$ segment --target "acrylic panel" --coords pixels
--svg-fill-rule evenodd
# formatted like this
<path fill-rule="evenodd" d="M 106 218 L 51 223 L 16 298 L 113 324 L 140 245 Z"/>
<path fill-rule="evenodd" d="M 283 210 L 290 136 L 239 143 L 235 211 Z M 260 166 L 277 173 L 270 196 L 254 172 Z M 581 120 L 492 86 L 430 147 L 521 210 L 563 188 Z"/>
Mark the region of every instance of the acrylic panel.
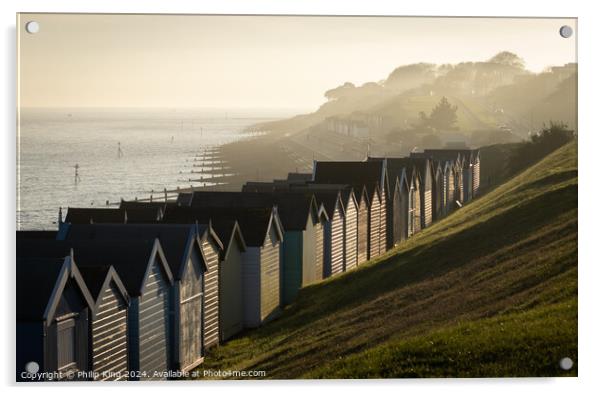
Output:
<path fill-rule="evenodd" d="M 577 18 L 172 15 L 142 14 L 21 14 L 17 14 L 17 351 L 16 381 L 76 380 L 283 379 L 577 376 Z M 70 330 L 68 368 L 62 368 L 66 348 L 56 322 L 69 318 L 75 323 Z M 107 320 L 102 340 L 92 338 L 109 308 L 128 310 Z M 178 269 L 187 264 L 202 255 L 203 270 Z M 62 272 L 82 279 L 65 286 Z"/>

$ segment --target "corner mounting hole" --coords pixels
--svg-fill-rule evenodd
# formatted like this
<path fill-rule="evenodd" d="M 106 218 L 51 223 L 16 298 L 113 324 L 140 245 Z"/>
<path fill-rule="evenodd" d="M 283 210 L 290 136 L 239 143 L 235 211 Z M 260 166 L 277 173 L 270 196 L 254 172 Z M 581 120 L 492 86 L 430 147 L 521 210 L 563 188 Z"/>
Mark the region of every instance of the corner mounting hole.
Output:
<path fill-rule="evenodd" d="M 563 38 L 568 38 L 572 36 L 573 32 L 573 28 L 567 25 L 565 25 L 560 28 L 559 33 Z"/>
<path fill-rule="evenodd" d="M 30 21 L 26 23 L 25 28 L 28 33 L 33 34 L 39 32 L 40 26 L 38 22 L 34 21 Z"/>

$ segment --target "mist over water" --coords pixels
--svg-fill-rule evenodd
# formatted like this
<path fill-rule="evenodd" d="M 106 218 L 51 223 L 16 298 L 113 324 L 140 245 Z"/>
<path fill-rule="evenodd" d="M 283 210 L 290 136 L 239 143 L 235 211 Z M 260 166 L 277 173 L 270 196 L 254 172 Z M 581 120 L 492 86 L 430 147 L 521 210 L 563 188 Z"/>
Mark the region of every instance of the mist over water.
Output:
<path fill-rule="evenodd" d="M 152 190 L 155 197 L 163 196 L 163 190 L 199 184 L 187 180 L 200 178 L 200 174 L 191 174 L 193 157 L 204 147 L 221 145 L 249 136 L 248 127 L 254 124 L 283 117 L 291 114 L 276 110 L 67 110 L 31 110 L 21 111 L 17 161 L 18 181 L 17 208 L 17 229 L 56 229 L 59 207 L 106 207 L 106 201 L 114 203 L 121 199 L 148 198 Z M 75 164 L 78 165 L 79 182 L 75 182 Z M 117 153 L 121 147 L 122 157 Z"/>

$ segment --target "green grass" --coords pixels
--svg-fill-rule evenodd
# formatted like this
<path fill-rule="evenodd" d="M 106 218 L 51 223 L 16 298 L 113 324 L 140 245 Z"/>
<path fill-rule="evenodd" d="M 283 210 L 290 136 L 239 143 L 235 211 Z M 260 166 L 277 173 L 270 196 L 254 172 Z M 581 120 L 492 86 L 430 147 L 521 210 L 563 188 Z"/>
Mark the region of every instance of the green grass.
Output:
<path fill-rule="evenodd" d="M 567 356 L 577 361 L 577 169 L 576 144 L 572 143 L 556 151 L 535 165 L 419 234 L 386 255 L 355 270 L 303 289 L 294 303 L 286 309 L 280 318 L 255 331 L 250 331 L 224 345 L 209 352 L 202 369 L 266 370 L 266 378 L 345 377 L 541 376 L 576 375 L 576 367 L 567 373 L 558 368 L 559 358 Z"/>

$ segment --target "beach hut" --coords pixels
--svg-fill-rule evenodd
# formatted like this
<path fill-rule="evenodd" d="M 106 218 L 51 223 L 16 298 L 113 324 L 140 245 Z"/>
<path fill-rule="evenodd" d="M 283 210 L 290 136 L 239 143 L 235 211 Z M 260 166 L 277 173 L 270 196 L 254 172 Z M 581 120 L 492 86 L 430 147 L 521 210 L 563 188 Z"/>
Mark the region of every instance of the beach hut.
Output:
<path fill-rule="evenodd" d="M 472 182 L 473 180 L 472 188 L 472 192 L 474 198 L 478 195 L 480 187 L 480 150 L 476 149 L 471 151 L 472 169 Z"/>
<path fill-rule="evenodd" d="M 343 235 L 344 233 L 343 266 L 343 272 L 357 267 L 358 263 L 358 227 L 359 207 L 355 192 L 351 186 L 332 184 L 325 184 L 307 183 L 305 184 L 291 185 L 290 190 L 295 192 L 302 191 L 306 193 L 319 193 L 328 191 L 333 192 L 340 192 L 342 204 L 342 210 L 344 214 Z M 325 209 L 326 218 L 329 218 Z"/>
<path fill-rule="evenodd" d="M 370 198 L 368 197 L 368 193 L 365 186 L 360 189 L 354 190 L 356 202 L 357 202 L 358 220 L 357 231 L 358 229 L 358 242 L 357 259 L 358 265 L 360 265 L 368 260 L 369 232 L 369 220 Z"/>
<path fill-rule="evenodd" d="M 73 225 L 67 235 L 68 240 L 147 240 L 159 239 L 174 281 L 174 287 L 170 300 L 170 312 L 174 318 L 171 342 L 171 366 L 175 369 L 187 371 L 202 363 L 205 349 L 215 345 L 219 342 L 219 315 L 218 262 L 222 244 L 210 225 L 127 224 L 129 225 Z"/>
<path fill-rule="evenodd" d="M 278 214 L 284 230 L 284 239 L 281 245 L 281 256 L 282 260 L 281 273 L 281 304 L 288 304 L 293 301 L 301 287 L 314 282 L 322 278 L 322 273 L 316 274 L 316 259 L 323 259 L 316 256 L 316 239 L 323 236 L 318 234 L 316 226 L 320 220 L 318 206 L 312 193 L 307 191 L 301 191 L 293 192 L 284 184 L 281 188 L 276 188 L 271 192 L 195 192 L 192 203 L 195 207 L 261 207 L 268 208 L 276 206 L 278 210 Z"/>
<path fill-rule="evenodd" d="M 433 186 L 433 220 L 437 220 L 441 219 L 444 215 L 444 209 L 445 201 L 444 203 L 445 189 L 445 180 L 443 174 L 443 170 L 441 166 L 441 162 L 436 160 L 432 160 Z"/>
<path fill-rule="evenodd" d="M 321 222 L 323 225 L 323 251 L 322 278 L 326 278 L 336 274 L 342 273 L 345 269 L 345 208 L 339 191 L 312 191 L 316 199 L 316 202 L 322 205 L 324 213 L 329 220 L 326 222 Z M 319 280 L 320 273 L 316 273 Z"/>
<path fill-rule="evenodd" d="M 95 240 L 99 242 L 113 241 L 114 245 L 112 250 L 106 251 L 99 263 L 110 261 L 120 277 L 130 297 L 130 307 L 128 311 L 128 328 L 129 370 L 140 373 L 130 377 L 130 380 L 162 380 L 167 378 L 163 375 L 172 367 L 172 349 L 173 323 L 170 318 L 171 306 L 171 288 L 173 284 L 172 273 L 160 243 L 158 239 L 127 238 L 114 236 L 120 227 L 133 227 L 129 225 L 117 225 L 100 224 L 96 225 L 71 225 L 65 239 L 73 243 Z M 85 257 L 94 263 L 95 256 L 91 254 Z M 106 254 L 112 254 L 107 260 Z"/>
<path fill-rule="evenodd" d="M 408 181 L 409 196 L 408 211 L 408 238 L 412 236 L 421 230 L 422 219 L 421 206 L 422 208 L 421 195 L 421 181 L 420 174 L 413 168 L 411 168 L 411 172 Z"/>
<path fill-rule="evenodd" d="M 129 370 L 135 372 L 140 372 L 130 377 L 130 380 L 162 380 L 166 378 L 165 374 L 170 368 L 170 323 L 169 304 L 170 288 L 172 284 L 172 275 L 159 242 L 156 238 L 152 241 L 129 241 L 114 242 L 112 248 L 107 250 L 101 255 L 97 255 L 91 250 L 75 252 L 80 256 L 86 253 L 81 259 L 92 264 L 97 263 L 110 262 L 118 273 L 130 297 L 131 302 L 128 311 L 128 328 Z"/>
<path fill-rule="evenodd" d="M 461 202 L 469 202 L 473 197 L 477 195 L 480 187 L 480 150 L 464 149 L 429 149 L 424 152 L 434 158 L 453 160 L 457 158 L 462 169 L 461 174 L 456 177 L 461 179 L 459 185 L 461 189 Z"/>
<path fill-rule="evenodd" d="M 18 241 L 16 264 L 16 377 L 17 381 L 41 380 L 39 378 L 28 376 L 27 364 L 37 364 L 40 373 L 56 374 L 54 380 L 69 379 L 68 375 L 88 371 L 90 349 L 89 319 L 93 318 L 94 301 L 76 264 L 71 253 L 61 257 L 53 253 L 48 253 L 38 246 L 35 250 L 35 254 L 24 254 L 20 250 Z"/>
<path fill-rule="evenodd" d="M 423 153 L 414 153 L 410 153 L 410 158 L 401 158 L 400 161 L 404 161 L 408 167 L 411 166 L 415 169 L 420 179 L 420 199 L 421 229 L 423 229 L 431 225 L 433 218 L 433 201 L 434 175 L 432 161 L 428 156 Z"/>
<path fill-rule="evenodd" d="M 313 184 L 339 184 L 352 186 L 354 190 L 360 191 L 366 188 L 370 206 L 368 211 L 369 217 L 368 231 L 369 235 L 368 252 L 368 259 L 373 259 L 386 251 L 387 228 L 387 201 L 389 192 L 387 173 L 382 161 L 367 161 L 363 162 L 314 162 Z"/>
<path fill-rule="evenodd" d="M 246 249 L 242 254 L 243 297 L 244 327 L 257 327 L 277 316 L 279 312 L 281 287 L 280 282 L 281 256 L 280 252 L 284 231 L 279 217 L 277 207 L 196 207 L 200 212 L 205 211 L 204 216 L 216 221 L 230 219 L 238 221 L 246 244 Z"/>
<path fill-rule="evenodd" d="M 407 175 L 406 168 L 402 168 L 399 174 L 394 178 L 395 182 L 392 195 L 390 212 L 391 222 L 391 241 L 393 245 L 397 245 L 409 237 L 410 205 L 410 189 Z"/>
<path fill-rule="evenodd" d="M 235 219 L 223 218 L 211 218 L 207 210 L 188 207 L 175 207 L 167 210 L 163 219 L 164 223 L 177 223 L 181 224 L 198 223 L 211 223 L 212 227 L 222 243 L 223 247 L 220 254 L 218 295 L 219 305 L 219 320 L 220 340 L 224 341 L 243 330 L 243 301 L 242 266 L 243 254 L 247 249 L 242 232 L 238 223 Z"/>
<path fill-rule="evenodd" d="M 446 216 L 453 210 L 454 206 L 455 187 L 454 174 L 454 169 L 452 161 L 448 160 L 441 161 L 441 163 L 443 182 L 443 215 Z"/>
<path fill-rule="evenodd" d="M 127 380 L 128 364 L 128 318 L 129 296 L 118 274 L 112 266 L 89 264 L 84 257 L 79 257 L 80 253 L 85 254 L 81 249 L 76 247 L 74 253 L 75 259 L 80 261 L 80 270 L 93 298 L 95 315 L 91 322 L 90 328 L 91 344 L 91 353 L 90 370 L 95 373 L 94 379 L 100 381 L 122 381 Z M 98 255 L 99 249 L 107 247 L 102 245 L 91 246 Z"/>
<path fill-rule="evenodd" d="M 219 286 L 219 306 L 220 328 L 220 340 L 225 341 L 243 330 L 244 324 L 242 269 L 243 254 L 247 249 L 242 232 L 236 220 L 226 220 L 221 221 L 217 220 L 213 223 L 217 234 L 223 242 L 223 248 L 220 259 Z"/>
<path fill-rule="evenodd" d="M 85 378 L 102 381 L 115 381 L 128 380 L 128 370 L 127 314 L 129 302 L 129 297 L 121 280 L 111 264 L 113 258 L 112 251 L 123 246 L 96 242 L 71 242 L 60 240 L 33 238 L 30 231 L 25 234 L 19 236 L 18 247 L 19 255 L 39 255 L 60 257 L 68 253 L 76 261 L 80 261 L 77 265 L 93 300 L 92 315 L 88 331 L 89 337 L 89 359 L 86 371 L 94 373 Z"/>
<path fill-rule="evenodd" d="M 284 231 L 276 208 L 264 209 L 251 208 L 234 211 L 235 218 L 239 221 L 247 248 L 243 255 L 243 294 L 245 327 L 256 327 L 274 318 L 279 313 L 280 297 L 280 254 Z"/>

